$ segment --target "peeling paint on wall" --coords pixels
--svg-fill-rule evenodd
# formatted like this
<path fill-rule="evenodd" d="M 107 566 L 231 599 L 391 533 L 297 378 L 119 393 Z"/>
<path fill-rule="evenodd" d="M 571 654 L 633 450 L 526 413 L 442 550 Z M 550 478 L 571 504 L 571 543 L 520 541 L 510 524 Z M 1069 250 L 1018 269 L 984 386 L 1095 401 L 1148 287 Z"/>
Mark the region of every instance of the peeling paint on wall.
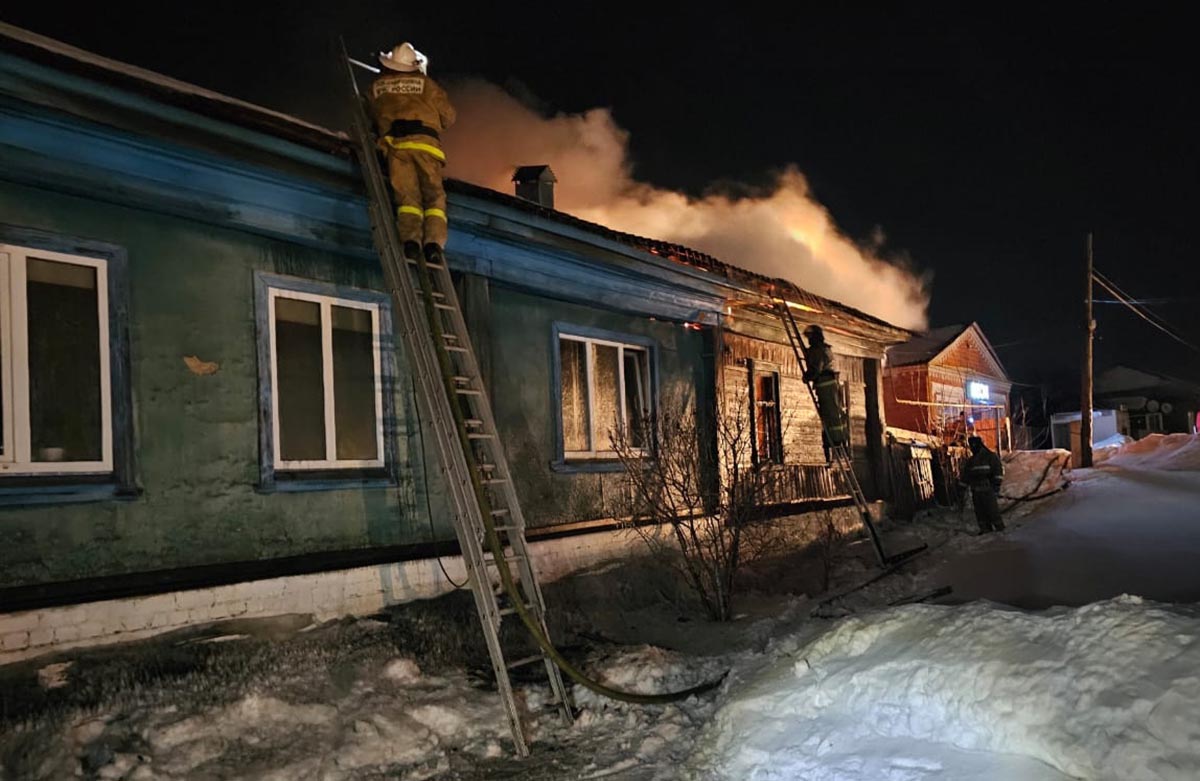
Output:
<path fill-rule="evenodd" d="M 204 361 L 194 355 L 188 355 L 183 357 L 183 361 L 189 370 L 194 374 L 200 376 L 208 376 L 216 373 L 220 367 L 217 362 Z"/>

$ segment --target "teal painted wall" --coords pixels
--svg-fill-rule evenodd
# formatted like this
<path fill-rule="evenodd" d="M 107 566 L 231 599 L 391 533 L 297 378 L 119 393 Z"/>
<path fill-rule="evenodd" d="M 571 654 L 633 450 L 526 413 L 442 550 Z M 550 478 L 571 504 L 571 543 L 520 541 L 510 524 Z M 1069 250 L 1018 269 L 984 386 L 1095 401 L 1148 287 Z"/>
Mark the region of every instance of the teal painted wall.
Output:
<path fill-rule="evenodd" d="M 555 422 L 559 411 L 553 394 L 552 363 L 552 329 L 555 322 L 653 338 L 659 372 L 659 388 L 662 399 L 681 393 L 693 398 L 711 384 L 701 335 L 676 323 L 633 316 L 589 306 L 553 300 L 495 285 L 491 289 L 491 380 L 493 404 L 527 522 L 532 527 L 612 517 L 616 509 L 613 501 L 621 479 L 620 473 L 559 473 L 549 467 L 556 458 Z"/>
<path fill-rule="evenodd" d="M 402 350 L 397 356 L 398 486 L 292 493 L 259 491 L 256 331 L 253 288 L 255 271 L 263 271 L 359 288 L 381 289 L 382 273 L 370 263 L 235 230 L 0 182 L 0 222 L 119 245 L 128 251 L 132 380 L 135 429 L 134 454 L 140 497 L 131 500 L 0 508 L 0 587 L 379 546 L 454 539 L 444 496 L 431 450 L 432 438 L 417 430 L 410 382 Z M 556 473 L 549 464 L 557 458 L 552 374 L 553 324 L 559 322 L 654 339 L 661 393 L 693 395 L 711 384 L 702 336 L 677 324 L 551 299 L 495 284 L 476 285 L 465 307 L 481 327 L 474 335 L 490 376 L 495 412 L 529 525 L 540 526 L 611 517 L 619 473 Z M 186 354 L 220 364 L 212 376 L 196 376 L 182 362 Z"/>
<path fill-rule="evenodd" d="M 0 221 L 123 246 L 128 251 L 136 476 L 143 494 L 135 500 L 0 508 L 0 587 L 222 562 L 248 560 L 430 540 L 422 481 L 411 478 L 421 467 L 411 424 L 413 408 L 402 354 L 398 357 L 397 408 L 399 487 L 272 494 L 257 492 L 258 470 L 257 378 L 253 278 L 261 270 L 361 288 L 380 288 L 382 272 L 366 263 L 241 232 L 0 182 Z M 182 362 L 186 354 L 220 364 L 212 376 L 196 376 Z M 453 536 L 441 513 L 437 537 Z"/>

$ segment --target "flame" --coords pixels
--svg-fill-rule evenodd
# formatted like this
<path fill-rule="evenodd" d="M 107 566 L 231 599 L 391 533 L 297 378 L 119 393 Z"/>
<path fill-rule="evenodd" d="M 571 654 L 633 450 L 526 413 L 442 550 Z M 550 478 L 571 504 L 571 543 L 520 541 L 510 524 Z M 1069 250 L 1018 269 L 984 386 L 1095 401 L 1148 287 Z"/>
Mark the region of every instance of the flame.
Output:
<path fill-rule="evenodd" d="M 829 212 L 812 196 L 803 173 L 791 166 L 778 174 L 770 191 L 747 197 L 714 192 L 697 198 L 635 180 L 628 150 L 629 133 L 617 125 L 608 109 L 591 109 L 577 114 L 540 115 L 491 83 L 471 80 L 451 87 L 460 121 L 445 135 L 449 175 L 504 192 L 511 192 L 511 174 L 516 165 L 549 163 L 557 175 L 556 207 L 573 215 L 626 232 L 692 247 L 766 276 L 784 278 L 805 289 L 845 303 L 905 328 L 925 328 L 929 279 L 903 263 L 861 246 L 841 233 Z"/>

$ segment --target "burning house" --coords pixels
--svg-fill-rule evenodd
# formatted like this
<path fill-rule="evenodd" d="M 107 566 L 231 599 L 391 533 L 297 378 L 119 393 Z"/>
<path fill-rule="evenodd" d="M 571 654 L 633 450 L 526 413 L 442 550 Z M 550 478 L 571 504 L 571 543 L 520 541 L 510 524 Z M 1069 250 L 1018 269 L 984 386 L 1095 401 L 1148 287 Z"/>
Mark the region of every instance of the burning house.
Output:
<path fill-rule="evenodd" d="M 359 173 L 345 135 L 0 25 L 0 356 L 3 368 L 3 449 L 0 470 L 0 662 L 76 644 L 132 639 L 197 622 L 295 611 L 326 618 L 448 590 L 436 557 L 457 550 L 439 470 L 417 415 L 405 355 L 393 338 L 391 304 L 371 240 Z M 759 304 L 765 295 L 788 299 L 798 320 L 823 327 L 836 356 L 859 479 L 872 499 L 888 494 L 883 451 L 887 389 L 884 352 L 911 334 L 862 312 L 681 246 L 611 230 L 551 209 L 554 173 L 536 168 L 519 182 L 524 199 L 457 181 L 448 182 L 451 232 L 447 250 L 544 579 L 627 550 L 613 518 L 622 483 L 608 434 L 678 394 L 714 411 L 742 405 L 754 427 L 754 462 L 772 474 L 772 500 L 799 510 L 842 500 L 822 444 L 821 427 L 779 320 Z M 975 399 L 970 382 L 989 383 L 983 410 L 994 412 L 1006 389 L 1001 368 L 986 363 L 958 388 Z"/>

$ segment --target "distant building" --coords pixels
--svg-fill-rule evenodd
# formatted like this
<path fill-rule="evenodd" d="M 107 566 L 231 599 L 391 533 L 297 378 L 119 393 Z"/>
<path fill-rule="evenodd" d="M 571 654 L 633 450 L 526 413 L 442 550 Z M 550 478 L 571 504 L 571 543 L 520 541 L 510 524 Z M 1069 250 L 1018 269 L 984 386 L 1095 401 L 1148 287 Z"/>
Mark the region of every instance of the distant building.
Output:
<path fill-rule="evenodd" d="M 1051 447 L 1070 450 L 1075 458 L 1074 465 L 1080 465 L 1081 443 L 1081 426 L 1082 414 L 1078 411 L 1057 413 L 1051 415 Z M 1093 409 L 1092 442 L 1096 444 L 1110 441 L 1119 435 L 1129 435 L 1129 419 L 1124 411 L 1113 409 Z"/>
<path fill-rule="evenodd" d="M 947 441 L 961 440 L 973 433 L 982 437 L 990 448 L 1012 450 L 1009 394 L 1012 385 L 999 359 L 978 324 L 939 327 L 888 349 L 884 374 L 885 417 L 889 426 L 935 436 Z"/>
<path fill-rule="evenodd" d="M 1121 433 L 1139 439 L 1151 433 L 1196 433 L 1200 411 L 1200 385 L 1188 381 L 1125 366 L 1116 366 L 1097 375 L 1094 386 L 1096 405 L 1127 411 L 1129 428 Z"/>

